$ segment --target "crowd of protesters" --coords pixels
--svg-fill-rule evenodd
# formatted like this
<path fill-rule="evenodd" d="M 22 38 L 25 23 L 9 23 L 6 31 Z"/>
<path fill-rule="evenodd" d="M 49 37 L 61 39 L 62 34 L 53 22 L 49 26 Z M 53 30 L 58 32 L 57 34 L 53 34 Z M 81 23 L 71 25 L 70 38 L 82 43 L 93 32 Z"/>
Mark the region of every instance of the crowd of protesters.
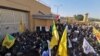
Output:
<path fill-rule="evenodd" d="M 16 33 L 10 34 L 16 38 L 15 44 L 9 49 L 6 49 L 8 48 L 2 46 L 2 41 L 0 44 L 0 56 L 45 56 L 43 53 L 45 52 L 43 51 L 48 51 L 48 45 L 47 40 L 48 40 L 50 41 L 52 37 L 52 25 L 49 31 L 37 31 L 31 32 L 27 30 L 25 32 L 21 33 Z M 62 24 L 58 22 L 57 24 L 56 24 L 59 35 L 61 38 L 64 29 L 67 25 L 68 31 L 68 39 L 70 39 L 72 46 L 68 46 L 68 52 L 69 56 L 88 56 L 88 55 L 92 56 L 96 56 L 98 55 L 93 53 L 85 54 L 83 51 L 82 45 L 83 43 L 83 39 L 86 38 L 98 54 L 99 56 L 100 54 L 100 45 L 97 41 L 95 35 L 93 35 L 92 30 L 92 26 L 88 25 L 80 25 L 76 23 L 74 24 Z M 57 46 L 55 46 L 52 51 L 52 56 L 53 56 L 54 53 L 55 55 L 56 50 L 55 50 Z M 46 52 L 46 56 L 50 56 L 49 55 L 48 52 Z"/>
<path fill-rule="evenodd" d="M 83 25 L 73 24 L 68 26 L 71 26 L 69 27 L 68 27 L 69 33 L 68 31 L 68 36 L 71 41 L 72 45 L 72 47 L 69 47 L 70 51 L 70 55 L 73 56 L 73 55 L 80 56 L 84 56 L 93 55 L 91 56 L 97 55 L 92 53 L 86 54 L 83 52 L 82 44 L 83 46 L 83 40 L 85 37 L 94 48 L 96 52 L 100 54 L 100 45 L 97 41 L 95 35 L 93 35 L 92 29 L 94 28 L 90 25 Z"/>
<path fill-rule="evenodd" d="M 48 45 L 46 41 L 46 40 L 50 40 L 51 36 L 50 32 L 37 32 L 39 31 L 35 32 L 29 32 L 28 30 L 26 31 L 25 32 L 20 34 L 21 33 L 16 33 L 10 34 L 16 38 L 15 45 L 14 43 L 13 47 L 8 50 L 9 49 L 5 49 L 7 48 L 5 47 L 0 46 L 0 55 L 3 56 L 8 53 L 9 53 L 13 56 L 40 56 L 45 48 L 49 46 Z M 2 44 L 1 42 L 0 44 Z"/>

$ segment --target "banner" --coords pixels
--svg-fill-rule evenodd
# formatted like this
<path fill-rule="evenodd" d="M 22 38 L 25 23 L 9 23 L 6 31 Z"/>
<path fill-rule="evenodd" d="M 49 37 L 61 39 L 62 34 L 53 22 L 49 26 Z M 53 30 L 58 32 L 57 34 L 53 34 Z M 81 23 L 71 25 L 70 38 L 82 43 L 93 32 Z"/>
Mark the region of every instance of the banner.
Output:
<path fill-rule="evenodd" d="M 3 41 L 2 46 L 4 46 L 9 49 L 10 48 L 14 45 L 15 41 L 15 38 L 12 36 L 8 34 L 6 34 L 6 36 Z"/>

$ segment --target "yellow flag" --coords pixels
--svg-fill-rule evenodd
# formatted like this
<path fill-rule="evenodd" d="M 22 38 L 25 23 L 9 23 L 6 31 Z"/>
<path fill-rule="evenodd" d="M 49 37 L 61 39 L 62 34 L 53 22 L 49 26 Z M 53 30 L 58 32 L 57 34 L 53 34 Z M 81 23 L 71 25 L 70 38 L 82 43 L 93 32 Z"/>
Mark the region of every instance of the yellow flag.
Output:
<path fill-rule="evenodd" d="M 56 45 L 58 44 L 59 36 L 56 26 L 54 21 L 53 20 L 52 32 L 52 38 L 50 43 L 50 47 L 51 49 Z"/>
<path fill-rule="evenodd" d="M 87 12 L 84 16 L 82 23 L 83 22 L 88 22 L 89 21 L 87 17 L 88 17 L 88 16 Z"/>
<path fill-rule="evenodd" d="M 100 33 L 94 26 L 93 29 L 93 33 L 96 37 L 99 43 L 100 43 Z"/>
<path fill-rule="evenodd" d="M 12 36 L 8 34 L 6 34 L 6 36 L 3 41 L 2 46 L 4 46 L 9 49 L 10 48 L 14 45 L 15 41 L 15 38 Z"/>
<path fill-rule="evenodd" d="M 65 27 L 65 29 L 62 36 L 61 40 L 59 44 L 58 51 L 57 55 L 60 56 L 68 56 L 67 49 L 67 29 Z"/>
<path fill-rule="evenodd" d="M 19 30 L 20 32 L 24 32 L 25 31 L 25 27 L 23 21 L 21 19 L 19 26 Z"/>
<path fill-rule="evenodd" d="M 87 20 L 86 21 L 86 16 L 84 14 L 83 21 L 81 22 L 86 22 Z"/>

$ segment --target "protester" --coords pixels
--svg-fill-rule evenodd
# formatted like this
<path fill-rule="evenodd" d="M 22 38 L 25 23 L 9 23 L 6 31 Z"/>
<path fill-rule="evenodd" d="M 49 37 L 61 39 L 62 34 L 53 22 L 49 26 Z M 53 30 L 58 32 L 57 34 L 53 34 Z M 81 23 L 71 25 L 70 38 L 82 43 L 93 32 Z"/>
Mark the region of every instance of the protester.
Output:
<path fill-rule="evenodd" d="M 46 47 L 45 47 L 43 52 L 42 55 L 43 56 L 49 56 L 48 46 Z"/>
<path fill-rule="evenodd" d="M 31 32 L 27 30 L 26 31 L 22 33 L 18 33 L 18 32 L 16 33 L 10 34 L 16 38 L 16 40 L 13 46 L 14 47 L 12 47 L 9 49 L 8 49 L 5 47 L 3 47 L 1 41 L 0 44 L 0 55 L 3 56 L 42 56 L 40 55 L 45 56 L 49 56 L 48 45 L 47 40 L 48 40 L 50 41 L 52 37 L 52 29 L 51 31 L 52 25 L 50 28 L 50 31 L 37 31 Z M 67 45 L 70 45 L 71 44 L 70 48 L 69 46 L 67 46 L 69 51 L 68 50 L 69 56 L 76 56 L 74 55 L 79 56 L 86 56 L 90 55 L 92 56 L 96 56 L 96 54 L 90 54 L 92 53 L 86 54 L 84 53 L 82 47 L 83 39 L 86 38 L 87 40 L 95 50 L 98 54 L 99 56 L 100 54 L 100 45 L 97 41 L 96 43 L 96 38 L 92 33 L 92 27 L 87 25 L 80 25 L 76 23 L 74 24 L 64 24 L 58 23 L 56 24 L 57 28 L 60 38 L 61 38 L 63 32 L 66 25 L 68 28 L 68 40 L 69 38 L 68 43 L 70 39 L 70 44 Z M 56 50 L 58 46 L 55 46 L 52 50 L 52 56 L 54 55 L 57 50 Z"/>

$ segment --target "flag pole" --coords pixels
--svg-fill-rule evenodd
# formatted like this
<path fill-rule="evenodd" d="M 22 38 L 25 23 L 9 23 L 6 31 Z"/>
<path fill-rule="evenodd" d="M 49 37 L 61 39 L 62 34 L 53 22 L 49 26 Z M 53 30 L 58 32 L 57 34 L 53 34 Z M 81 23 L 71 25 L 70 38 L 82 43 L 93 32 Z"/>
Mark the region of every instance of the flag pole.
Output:
<path fill-rule="evenodd" d="M 50 43 L 48 39 L 47 41 L 48 45 L 49 56 L 51 56 L 51 48 L 49 47 Z"/>

